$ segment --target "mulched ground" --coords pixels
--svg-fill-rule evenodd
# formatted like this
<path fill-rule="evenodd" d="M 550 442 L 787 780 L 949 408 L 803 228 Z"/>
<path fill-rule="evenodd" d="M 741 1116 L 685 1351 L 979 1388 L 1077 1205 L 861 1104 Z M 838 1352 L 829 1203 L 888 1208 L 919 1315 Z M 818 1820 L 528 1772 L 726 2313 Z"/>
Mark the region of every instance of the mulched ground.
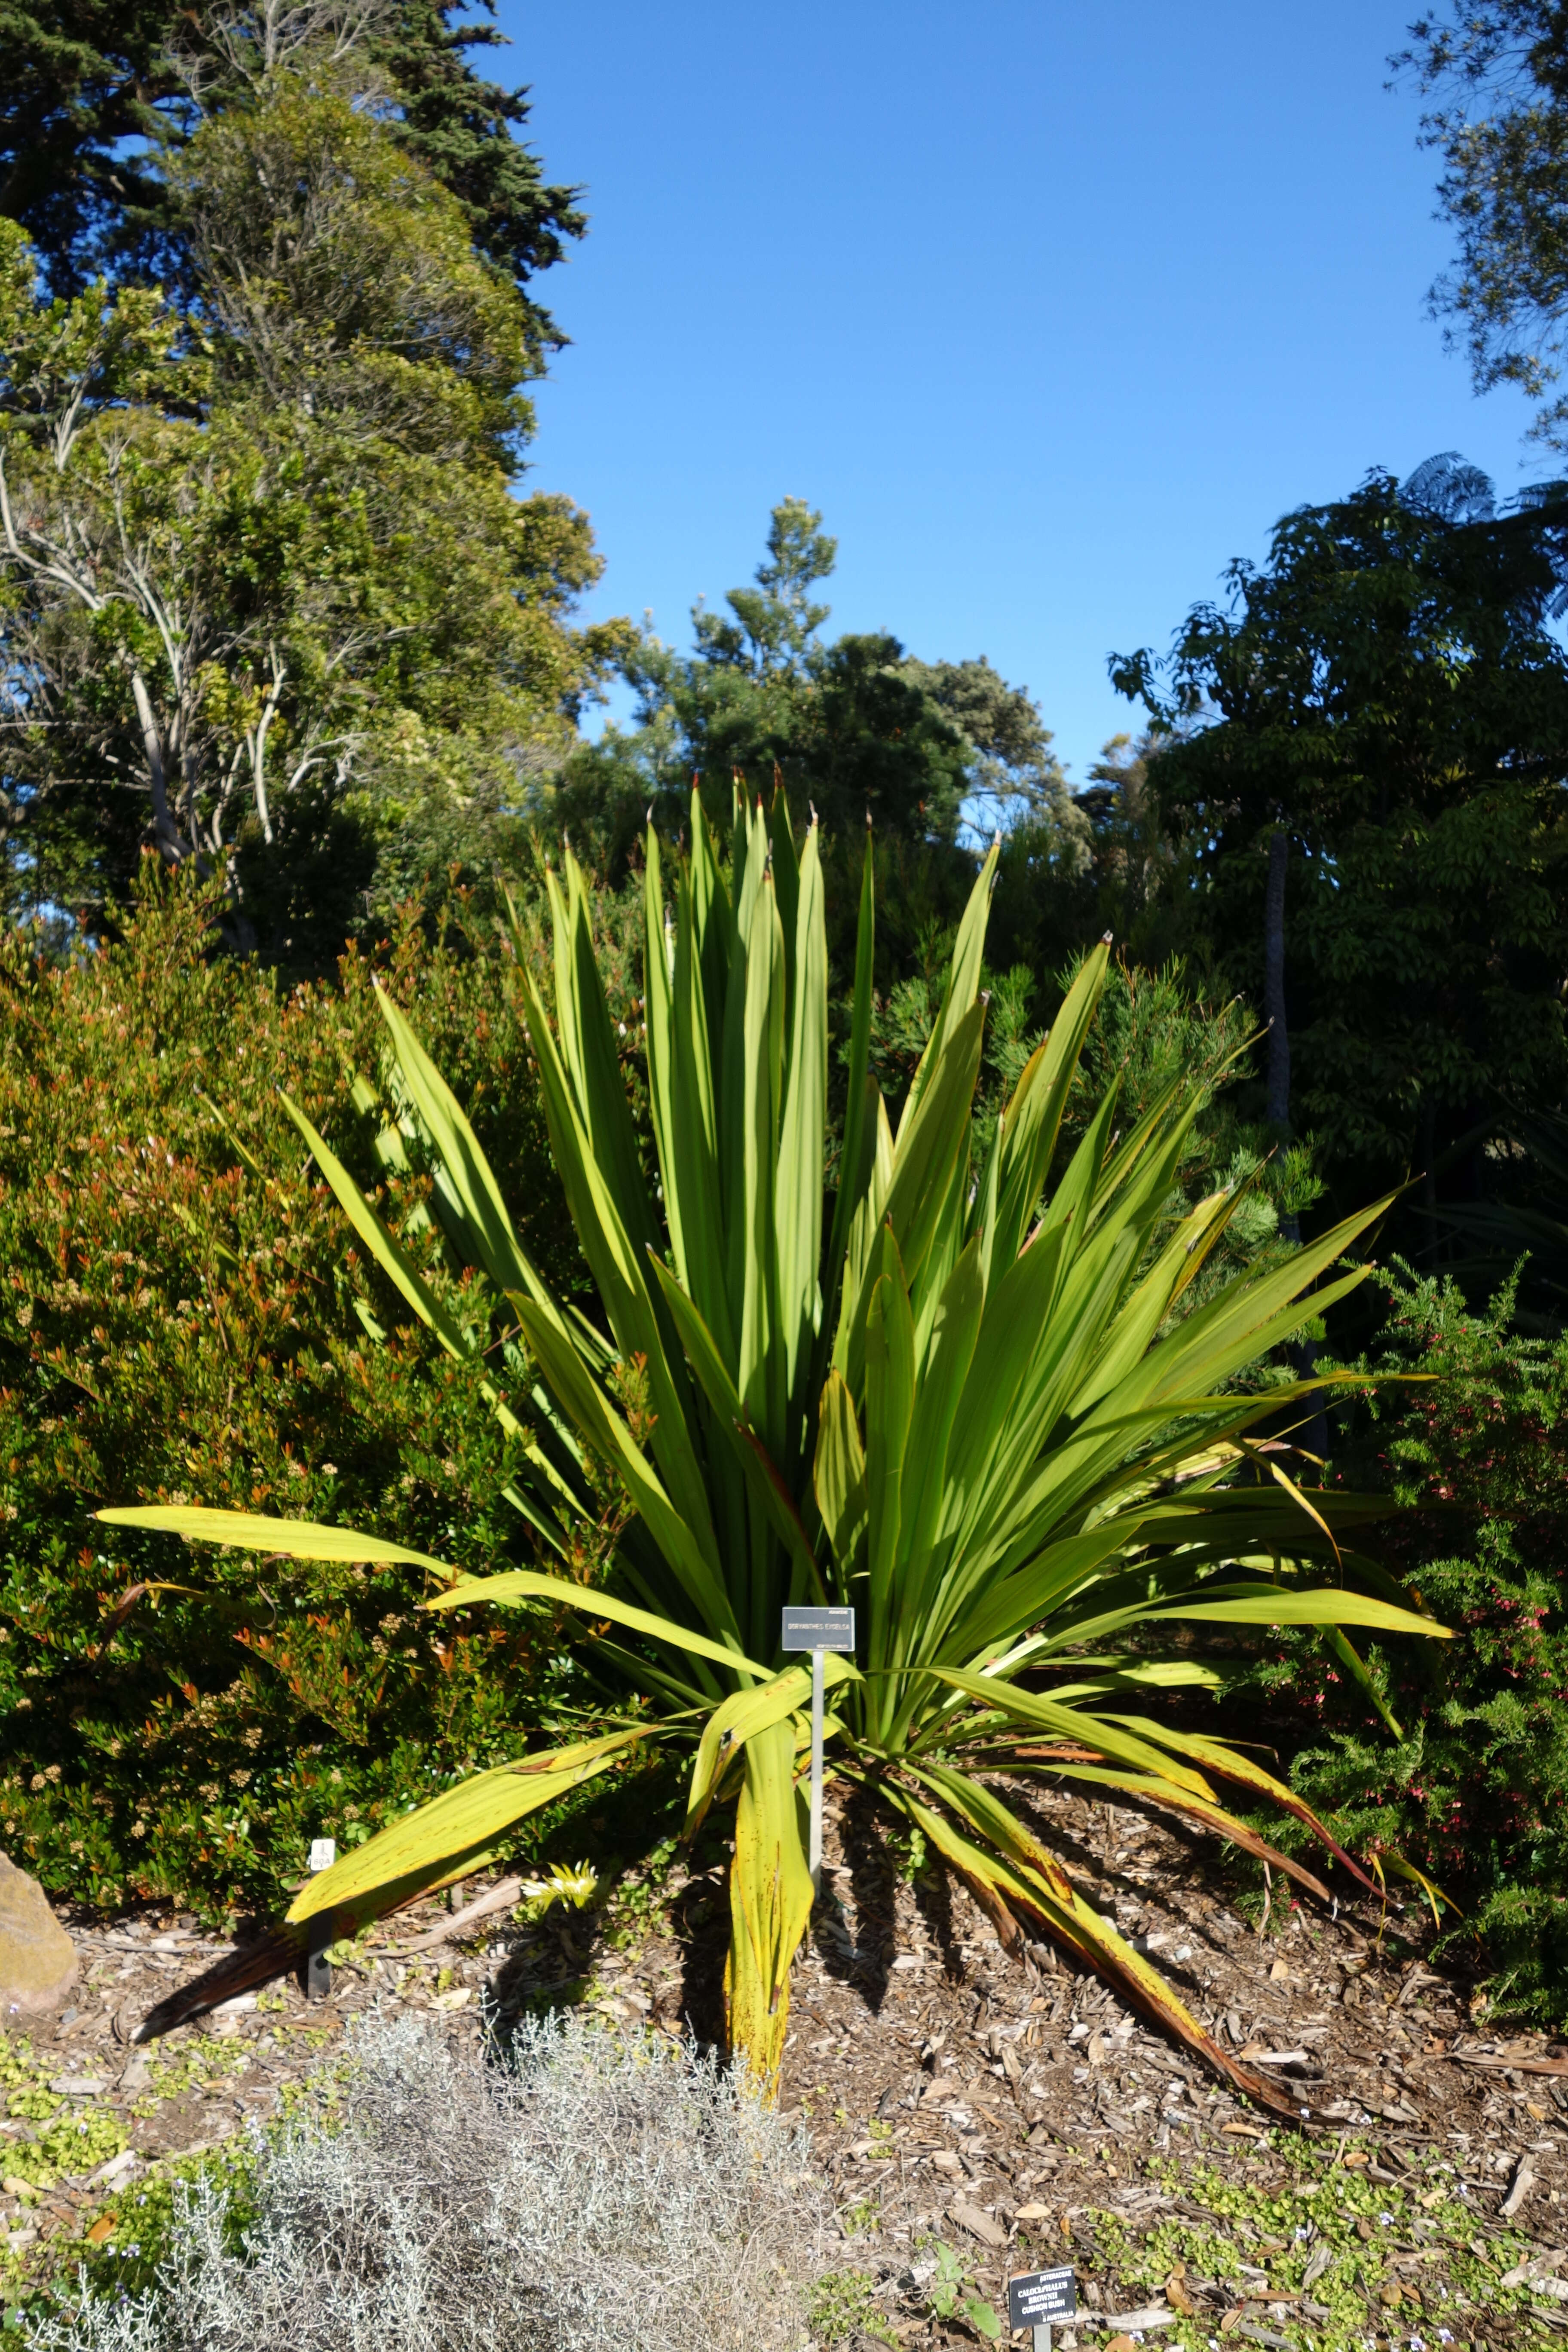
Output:
<path fill-rule="evenodd" d="M 1083 1891 L 1146 1947 L 1215 2037 L 1290 2082 L 1329 2125 L 1308 2137 L 1279 2129 L 1042 1945 L 1010 1957 L 963 1888 L 935 1875 L 903 1883 L 874 1828 L 850 1807 L 829 1813 L 824 1899 L 795 1972 L 780 2105 L 805 2124 L 830 2185 L 843 2245 L 816 2328 L 819 2343 L 973 2344 L 984 2339 L 1009 2273 L 1072 2263 L 1081 2307 L 1056 2345 L 1311 2346 L 1535 2344 L 1567 2329 L 1568 2057 L 1535 2034 L 1500 2038 L 1471 2016 L 1465 1986 L 1418 1958 L 1394 1963 L 1380 1925 L 1418 1947 L 1415 1913 L 1381 1923 L 1373 1903 L 1332 1917 L 1282 1896 L 1262 1934 L 1235 1909 L 1236 1885 L 1202 1846 L 1138 1813 L 1045 1790 L 1031 1795 L 1037 1820 Z M 625 1889 L 602 1911 L 476 1929 L 464 1947 L 405 1952 L 447 1915 L 426 1905 L 374 1932 L 322 2003 L 283 1983 L 142 2051 L 127 2044 L 139 2016 L 223 1949 L 164 1916 L 73 1923 L 84 1977 L 63 2012 L 31 2028 L 42 2081 L 78 2081 L 79 2112 L 118 2116 L 135 2152 L 111 2178 L 72 2179 L 32 2200 L 7 2189 L 0 2213 L 14 2270 L 34 2270 L 165 2158 L 218 2145 L 307 2074 L 354 2010 L 387 2000 L 442 2013 L 453 2035 L 479 2035 L 483 2020 L 581 1999 L 620 2023 L 709 2037 L 715 2030 L 729 1907 L 721 1878 L 675 1868 L 660 1885 Z M 14 2117 L 2 2127 L 17 2143 L 37 2128 Z"/>

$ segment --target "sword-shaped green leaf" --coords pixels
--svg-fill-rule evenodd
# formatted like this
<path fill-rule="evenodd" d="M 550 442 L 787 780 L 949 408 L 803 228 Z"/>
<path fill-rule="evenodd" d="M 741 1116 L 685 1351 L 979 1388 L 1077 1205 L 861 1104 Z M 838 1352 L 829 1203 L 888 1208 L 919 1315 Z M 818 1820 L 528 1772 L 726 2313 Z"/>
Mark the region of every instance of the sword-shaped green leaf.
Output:
<path fill-rule="evenodd" d="M 1276 1851 L 1217 1801 L 1211 1782 L 1228 1779 L 1330 1836 L 1291 1791 L 1239 1752 L 1136 1712 L 1202 1669 L 1156 1645 L 1173 1621 L 1434 1634 L 1358 1536 L 1387 1502 L 1307 1487 L 1256 1441 L 1257 1422 L 1300 1408 L 1309 1383 L 1233 1391 L 1232 1381 L 1364 1278 L 1347 1256 L 1384 1203 L 1189 1304 L 1237 1198 L 1217 1193 L 1173 1221 L 1170 1202 L 1208 1076 L 1179 1077 L 1121 1133 L 1112 1087 L 1058 1174 L 1063 1118 L 1108 969 L 1107 942 L 1088 957 L 983 1152 L 973 1112 L 986 1012 L 980 983 L 994 851 L 975 877 L 931 1034 L 894 1126 L 870 1072 L 874 899 L 869 858 L 862 874 L 844 1139 L 828 1243 L 822 1246 L 829 1066 L 825 908 L 816 826 L 798 843 L 779 793 L 768 814 L 737 789 L 721 844 L 693 793 L 689 848 L 669 874 L 650 830 L 644 895 L 647 1080 L 658 1180 L 644 1175 L 575 861 L 553 880 L 554 1021 L 540 998 L 526 942 L 516 969 L 553 1150 L 598 1307 L 556 1301 L 525 1256 L 468 1123 L 395 1006 L 385 1005 L 409 1132 L 428 1139 L 445 1227 L 506 1296 L 538 1364 L 535 1523 L 585 1507 L 589 1457 L 609 1465 L 633 1507 L 603 1590 L 524 1570 L 451 1582 L 429 1606 L 544 1601 L 580 1620 L 592 1682 L 624 1675 L 647 1715 L 634 1736 L 696 1743 L 693 1820 L 737 1788 L 728 1998 L 731 2036 L 765 2082 L 776 2079 L 787 2019 L 788 1971 L 811 1907 L 797 1779 L 805 1668 L 775 1669 L 781 1602 L 829 1591 L 857 1607 L 864 1680 L 836 1667 L 835 1769 L 921 1825 L 1014 1942 L 1023 1912 L 1254 2096 L 1284 2114 L 1291 2104 L 1218 2050 L 1146 1961 L 1083 1901 L 1047 1847 L 976 1774 L 1053 1770 L 1160 1809 L 1272 1862 Z M 492 1851 L 521 1801 L 506 1773 L 479 1776 L 398 1829 L 411 1869 L 354 1895 L 372 1909 Z M 441 1563 L 363 1537 L 235 1515 L 163 1512 L 114 1517 L 318 1559 L 395 1559 L 449 1580 Z M 375 1260 L 455 1354 L 479 1350 L 311 1127 L 301 1129 Z M 602 1762 L 584 1748 L 521 1769 L 553 1791 Z M 609 1391 L 640 1364 L 648 1404 L 637 1433 Z M 392 1865 L 376 1843 L 352 1859 L 374 1874 Z"/>
<path fill-rule="evenodd" d="M 810 1700 L 811 1670 L 799 1664 L 788 1666 L 759 1688 L 731 1695 L 712 1712 L 704 1727 L 693 1768 L 684 1835 L 694 1839 L 705 1818 L 717 1784 L 747 1740 L 794 1715 Z M 832 1688 L 860 1678 L 853 1663 L 829 1653 L 824 1659 L 825 1687 Z"/>
<path fill-rule="evenodd" d="M 645 1727 L 571 1746 L 468 1776 L 452 1789 L 384 1830 L 307 1881 L 286 1916 L 298 1923 L 347 1905 L 357 1905 L 373 1890 L 388 1889 L 420 1874 L 441 1870 L 493 1841 L 530 1813 L 552 1803 L 655 1736 Z"/>

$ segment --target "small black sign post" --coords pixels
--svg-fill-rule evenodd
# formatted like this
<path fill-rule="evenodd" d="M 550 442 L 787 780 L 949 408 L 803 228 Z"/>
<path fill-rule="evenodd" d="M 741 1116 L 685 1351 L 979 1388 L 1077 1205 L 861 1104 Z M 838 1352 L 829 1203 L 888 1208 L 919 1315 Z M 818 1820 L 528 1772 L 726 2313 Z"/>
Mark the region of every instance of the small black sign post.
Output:
<path fill-rule="evenodd" d="M 820 1894 L 822 1847 L 823 1744 L 826 1654 L 853 1654 L 855 1643 L 855 1612 L 853 1608 L 784 1608 L 781 1647 L 787 1653 L 809 1651 L 812 1661 L 809 1862 L 815 1893 Z"/>
<path fill-rule="evenodd" d="M 1053 2323 L 1074 2316 L 1077 2311 L 1075 2274 L 1070 2264 L 1012 2278 L 1008 2283 L 1009 2326 L 1015 2331 L 1032 2327 L 1035 2352 L 1050 2352 Z"/>

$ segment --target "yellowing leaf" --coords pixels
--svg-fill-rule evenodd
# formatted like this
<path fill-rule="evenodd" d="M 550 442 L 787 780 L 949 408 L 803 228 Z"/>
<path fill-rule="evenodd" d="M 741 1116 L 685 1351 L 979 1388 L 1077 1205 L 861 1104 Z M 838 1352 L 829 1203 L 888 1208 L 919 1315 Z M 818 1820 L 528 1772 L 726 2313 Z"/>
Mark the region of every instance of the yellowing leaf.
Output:
<path fill-rule="evenodd" d="M 553 1802 L 635 1748 L 650 1736 L 640 1728 L 576 1744 L 464 1778 L 458 1785 L 341 1857 L 331 1868 L 309 1878 L 286 1916 L 294 1924 L 352 1904 L 363 1919 L 365 1896 L 384 1894 L 384 1909 L 407 1898 L 406 1883 L 448 1870 L 463 1856 L 485 1847 L 526 1815 Z"/>

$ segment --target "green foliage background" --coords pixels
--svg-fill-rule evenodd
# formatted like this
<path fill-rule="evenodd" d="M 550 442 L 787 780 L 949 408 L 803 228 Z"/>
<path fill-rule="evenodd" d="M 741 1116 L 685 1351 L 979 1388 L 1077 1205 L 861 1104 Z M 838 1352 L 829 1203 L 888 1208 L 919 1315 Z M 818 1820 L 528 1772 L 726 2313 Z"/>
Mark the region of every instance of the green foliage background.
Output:
<path fill-rule="evenodd" d="M 1522 1336 L 1514 1325 L 1511 1282 L 1478 1309 L 1450 1279 L 1416 1276 L 1396 1264 L 1383 1279 L 1389 1314 L 1371 1362 L 1376 1369 L 1424 1376 L 1416 1386 L 1389 1388 L 1360 1406 L 1335 1452 L 1335 1475 L 1344 1483 L 1390 1486 L 1409 1511 L 1387 1531 L 1392 1561 L 1459 1637 L 1434 1662 L 1409 1643 L 1372 1643 L 1367 1660 L 1404 1736 L 1395 1739 L 1371 1722 L 1360 1694 L 1311 1644 L 1289 1636 L 1271 1645 L 1231 1700 L 1262 1691 L 1282 1746 L 1295 1753 L 1292 1780 L 1357 1853 L 1385 1848 L 1419 1866 L 1450 1899 L 1440 1947 L 1489 1981 L 1490 1999 L 1562 2028 L 1568 2021 L 1568 1338 Z M 1398 1897 L 1413 1901 L 1412 1888 L 1390 1877 Z"/>
<path fill-rule="evenodd" d="M 492 1377 L 526 1421 L 529 1372 L 442 1241 L 415 1136 L 406 1174 L 378 1165 L 374 1135 L 395 1102 L 355 1111 L 352 1076 L 380 1071 L 384 1030 L 371 991 L 387 985 L 447 1067 L 504 1183 L 524 1244 L 562 1294 L 586 1297 L 498 930 L 459 901 L 433 930 L 408 912 L 379 950 L 346 954 L 331 984 L 288 985 L 219 948 L 214 895 L 160 879 L 149 860 L 141 896 L 112 942 L 69 964 L 13 933 L 0 958 L 0 1840 L 53 1890 L 110 1904 L 156 1892 L 216 1914 L 244 1905 L 273 1908 L 319 1833 L 350 1844 L 459 1769 L 493 1762 L 598 1700 L 539 1619 L 415 1619 L 420 1576 L 192 1555 L 189 1594 L 137 1591 L 169 1571 L 167 1546 L 90 1522 L 101 1503 L 184 1501 L 359 1524 L 471 1570 L 531 1561 L 528 1530 L 504 1497 L 511 1465 L 489 1405 L 363 1259 L 277 1098 L 285 1087 L 370 1183 L 461 1318 L 486 1330 Z M 1134 1118 L 1183 1067 L 1219 1067 L 1245 1041 L 1245 1013 L 1194 1005 L 1175 972 L 1150 980 L 1117 971 L 1063 1140 L 1071 1150 L 1110 1070 L 1122 1068 L 1124 1114 Z M 598 895 L 595 929 L 635 1100 L 640 1090 L 641 910 L 631 891 Z M 1169 1213 L 1257 1165 L 1220 1093 L 1202 1122 Z M 1035 1042 L 1027 974 L 997 975 L 986 1096 L 997 1103 Z M 934 1000 L 914 978 L 879 1003 L 876 1052 L 892 1086 L 923 1046 Z M 1236 1218 L 1226 1265 L 1274 1246 L 1278 1215 L 1266 1184 Z M 592 1544 L 574 1572 L 597 1574 Z"/>
<path fill-rule="evenodd" d="M 277 1097 L 285 1087 L 373 1179 L 378 1171 L 348 1106 L 348 1069 L 377 1069 L 382 1032 L 372 982 L 390 987 L 454 1070 L 532 1250 L 570 1293 L 577 1270 L 511 999 L 455 921 L 431 941 L 410 921 L 374 957 L 349 954 L 332 988 L 282 989 L 266 973 L 215 951 L 211 897 L 153 884 L 119 943 L 66 967 L 14 934 L 0 953 L 0 1839 L 54 1891 L 107 1904 L 164 1893 L 214 1914 L 251 1905 L 272 1910 L 317 1833 L 350 1843 L 454 1772 L 516 1752 L 533 1726 L 584 1696 L 542 1620 L 468 1626 L 415 1619 L 418 1572 L 305 1571 L 288 1562 L 202 1561 L 199 1597 L 136 1591 L 167 1569 L 167 1549 L 89 1522 L 98 1503 L 185 1497 L 361 1523 L 478 1570 L 516 1552 L 521 1523 L 501 1497 L 510 1467 L 491 1410 L 360 1259 Z M 416 1172 L 389 1181 L 395 1213 L 461 1313 L 466 1291 L 423 1210 L 428 1186 Z M 621 920 L 611 983 L 626 988 L 635 926 Z"/>
<path fill-rule="evenodd" d="M 981 842 L 1001 827 L 981 1112 L 993 1118 L 1086 949 L 1110 930 L 1119 955 L 1067 1124 L 1069 1142 L 1115 1070 L 1129 1118 L 1194 1066 L 1215 1089 L 1171 1198 L 1173 1217 L 1221 1181 L 1248 1188 L 1205 1286 L 1388 1181 L 1418 1180 L 1384 1234 L 1388 1318 L 1313 1335 L 1373 1366 L 1437 1374 L 1335 1424 L 1333 1476 L 1392 1486 L 1411 1507 L 1396 1557 L 1461 1637 L 1445 1654 L 1374 1645 L 1369 1665 L 1405 1735 L 1393 1739 L 1306 1636 L 1261 1652 L 1225 1705 L 1266 1703 L 1300 1786 L 1352 1843 L 1401 1849 L 1464 1907 L 1447 1933 L 1512 2001 L 1568 2026 L 1568 1476 L 1562 1297 L 1529 1268 L 1496 1294 L 1467 1236 L 1563 1231 L 1560 1172 L 1539 1140 L 1563 1114 L 1568 940 L 1568 668 L 1554 622 L 1568 568 L 1568 488 L 1507 501 L 1449 459 L 1282 518 L 1263 564 L 1231 567 L 1226 602 L 1194 604 L 1165 660 L 1134 654 L 1114 670 L 1158 724 L 1114 742 L 1073 793 L 1031 696 L 978 658 L 920 658 L 891 633 L 827 635 L 836 542 L 805 499 L 781 500 L 753 582 L 694 616 L 690 651 L 575 613 L 600 566 L 581 510 L 526 487 L 531 384 L 561 339 L 535 282 L 585 226 L 577 200 L 516 137 L 529 109 L 472 64 L 493 37 L 446 0 L 401 0 L 339 54 L 313 37 L 266 65 L 242 10 L 232 39 L 163 0 L 0 0 L 0 457 L 29 554 L 70 542 L 94 594 L 63 590 L 14 548 L 0 559 L 6 760 L 0 779 L 0 912 L 16 924 L 0 943 L 0 1842 L 59 1894 L 274 1910 L 318 1832 L 349 1845 L 443 1780 L 595 1709 L 595 1686 L 545 1628 L 415 1619 L 417 1577 L 204 1559 L 198 1596 L 148 1586 L 163 1549 L 90 1526 L 98 1504 L 183 1500 L 361 1523 L 472 1570 L 531 1559 L 492 1411 L 363 1263 L 276 1100 L 284 1087 L 386 1200 L 526 1421 L 529 1368 L 444 1246 L 416 1135 L 406 1170 L 379 1162 L 349 1074 L 382 1069 L 373 980 L 393 990 L 469 1109 L 528 1245 L 558 1291 L 584 1293 L 492 915 L 505 875 L 532 901 L 542 849 L 565 830 L 602 876 L 596 925 L 633 1094 L 640 1087 L 638 842 L 647 805 L 675 832 L 694 768 L 718 813 L 734 773 L 821 813 L 834 992 L 847 992 L 867 815 L 879 908 L 872 1061 L 895 1097 L 922 1050 Z M 1438 293 L 1468 343 L 1478 383 L 1521 383 L 1560 446 L 1565 97 L 1558 0 L 1490 0 L 1412 29 L 1461 272 Z M 1251 1009 L 1263 1002 L 1269 840 L 1289 836 L 1282 979 L 1294 1059 L 1289 1120 L 1267 1124 Z M 586 741 L 581 715 L 614 668 L 637 695 L 634 719 Z M 136 679 L 184 803 L 159 826 Z M 184 874 L 151 880 L 149 839 Z M 231 790 L 252 760 L 273 793 Z"/>

